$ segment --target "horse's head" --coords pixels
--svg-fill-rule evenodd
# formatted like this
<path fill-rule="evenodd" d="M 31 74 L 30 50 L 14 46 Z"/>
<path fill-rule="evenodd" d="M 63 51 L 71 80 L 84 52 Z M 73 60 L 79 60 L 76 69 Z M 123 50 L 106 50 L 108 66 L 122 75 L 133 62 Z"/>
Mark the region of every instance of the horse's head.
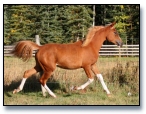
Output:
<path fill-rule="evenodd" d="M 119 35 L 114 26 L 116 23 L 115 22 L 107 26 L 108 31 L 107 36 L 107 40 L 121 47 L 122 47 L 123 44 L 121 39 Z"/>

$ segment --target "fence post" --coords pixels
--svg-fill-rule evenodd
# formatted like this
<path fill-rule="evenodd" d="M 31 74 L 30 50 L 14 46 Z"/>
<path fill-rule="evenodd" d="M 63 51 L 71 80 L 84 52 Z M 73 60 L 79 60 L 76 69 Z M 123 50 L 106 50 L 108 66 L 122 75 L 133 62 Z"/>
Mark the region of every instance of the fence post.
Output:
<path fill-rule="evenodd" d="M 35 40 L 36 44 L 40 45 L 40 40 L 39 35 L 35 35 Z"/>
<path fill-rule="evenodd" d="M 121 63 L 121 49 L 119 45 L 119 59 Z"/>

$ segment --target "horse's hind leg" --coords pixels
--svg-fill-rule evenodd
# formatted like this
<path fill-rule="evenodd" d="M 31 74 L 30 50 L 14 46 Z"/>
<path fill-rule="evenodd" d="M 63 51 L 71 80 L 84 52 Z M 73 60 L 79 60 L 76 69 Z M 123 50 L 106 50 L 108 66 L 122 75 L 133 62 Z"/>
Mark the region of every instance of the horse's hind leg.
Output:
<path fill-rule="evenodd" d="M 21 82 L 21 83 L 17 89 L 14 89 L 13 94 L 18 92 L 22 90 L 24 86 L 26 79 L 32 75 L 40 71 L 41 70 L 39 66 L 35 66 L 35 67 L 24 72 L 23 78 Z"/>
<path fill-rule="evenodd" d="M 97 77 L 101 83 L 101 84 L 103 88 L 106 92 L 108 96 L 110 96 L 110 92 L 107 87 L 103 79 L 103 77 L 98 70 L 97 66 L 96 65 L 95 63 L 93 66 L 92 64 L 92 70 L 93 72 Z"/>
<path fill-rule="evenodd" d="M 47 90 L 41 85 L 42 93 L 45 98 L 46 94 Z"/>
<path fill-rule="evenodd" d="M 42 92 L 43 96 L 46 96 L 46 92 L 47 92 L 45 88 L 41 85 Z M 41 71 L 40 74 L 41 77 L 43 75 L 43 71 Z"/>
<path fill-rule="evenodd" d="M 49 94 L 53 97 L 56 98 L 56 96 L 49 88 L 46 84 L 47 80 L 49 79 L 53 72 L 51 71 L 45 71 L 40 79 L 40 84 L 41 82 L 42 87 L 44 87 Z"/>

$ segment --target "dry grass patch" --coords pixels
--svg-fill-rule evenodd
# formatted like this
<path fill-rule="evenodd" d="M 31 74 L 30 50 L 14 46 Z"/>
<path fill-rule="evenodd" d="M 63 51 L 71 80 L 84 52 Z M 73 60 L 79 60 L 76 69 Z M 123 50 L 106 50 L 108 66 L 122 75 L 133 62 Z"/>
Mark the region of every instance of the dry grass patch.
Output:
<path fill-rule="evenodd" d="M 17 94 L 13 95 L 12 93 L 13 89 L 17 88 L 19 85 L 23 75 L 24 71 L 33 67 L 34 67 L 35 63 L 34 58 L 32 58 L 29 62 L 25 63 L 19 59 L 11 57 L 5 57 L 4 60 L 4 104 L 7 105 L 43 105 L 139 105 L 139 63 L 138 58 L 121 58 L 121 61 L 118 60 L 118 58 L 99 58 L 97 65 L 98 66 L 100 71 L 103 75 L 105 82 L 107 85 L 112 94 L 112 98 L 108 98 L 103 90 L 101 85 L 95 76 L 95 81 L 87 87 L 85 93 L 80 91 L 72 91 L 71 92 L 70 87 L 75 86 L 79 86 L 86 82 L 87 78 L 85 73 L 83 69 L 71 70 L 66 70 L 58 68 L 55 71 L 51 78 L 49 79 L 47 84 L 50 88 L 57 96 L 57 100 L 49 96 L 49 95 L 45 98 L 43 97 L 41 93 L 41 88 L 38 80 L 40 76 L 38 75 L 40 74 L 34 75 L 28 79 L 27 80 L 23 91 Z M 132 96 L 127 96 L 128 92 L 131 92 Z"/>

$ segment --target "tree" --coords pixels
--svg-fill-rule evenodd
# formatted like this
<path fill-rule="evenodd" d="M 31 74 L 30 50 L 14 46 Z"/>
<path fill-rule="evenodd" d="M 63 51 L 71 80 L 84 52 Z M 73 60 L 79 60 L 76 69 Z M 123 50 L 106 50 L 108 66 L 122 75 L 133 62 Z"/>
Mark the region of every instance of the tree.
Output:
<path fill-rule="evenodd" d="M 8 5 L 5 5 L 4 8 L 4 42 L 5 46 L 7 44 L 9 44 L 9 36 L 10 36 L 9 32 L 9 28 L 8 15 Z"/>
<path fill-rule="evenodd" d="M 115 21 L 116 23 L 117 21 L 116 28 L 124 43 L 125 44 L 133 44 L 134 42 L 135 41 L 135 44 L 136 42 L 134 39 L 134 37 L 136 37 L 135 39 L 139 36 L 139 31 L 138 33 L 139 27 L 140 26 L 136 23 L 139 23 L 139 5 L 96 5 L 96 25 L 105 25 Z M 105 41 L 104 44 L 111 44 L 107 41 Z"/>
<path fill-rule="evenodd" d="M 86 35 L 88 28 L 92 26 L 92 16 L 91 18 L 92 11 L 90 7 L 92 6 L 84 5 L 69 5 L 67 8 L 66 13 L 68 16 L 67 15 L 67 20 L 66 27 L 67 25 L 66 32 L 66 36 L 70 37 L 69 41 L 70 40 L 71 40 L 75 41 L 80 38 L 81 40 Z"/>
<path fill-rule="evenodd" d="M 77 40 L 77 38 L 81 38 L 80 39 L 84 37 L 87 31 L 88 30 L 86 29 L 90 27 L 92 23 L 92 19 L 90 15 L 92 12 L 89 6 L 79 5 L 73 6 L 75 5 L 52 5 L 48 6 L 48 22 L 47 20 L 48 28 L 48 34 L 46 34 L 47 38 L 46 36 L 45 41 L 51 43 L 49 42 L 60 43 L 65 43 L 72 42 Z"/>
<path fill-rule="evenodd" d="M 7 36 L 9 36 L 4 38 L 7 39 L 7 42 L 13 43 L 26 38 L 26 36 L 27 36 L 25 31 L 26 25 L 24 24 L 26 24 L 24 20 L 25 20 L 24 13 L 25 13 L 27 9 L 26 10 L 26 6 L 22 5 L 9 5 L 4 7 L 7 7 L 7 11 L 6 12 L 7 16 L 4 17 L 4 20 L 6 20 L 4 24 L 5 24 L 6 27 L 8 25 L 5 23 L 9 23 L 9 29 L 5 29 L 5 32 L 7 32 Z"/>
<path fill-rule="evenodd" d="M 48 25 L 47 20 L 48 22 L 48 16 L 47 5 L 31 5 L 27 8 L 28 10 L 28 11 L 25 15 L 25 16 L 29 22 L 28 24 L 27 22 L 27 27 L 28 31 L 27 32 L 29 33 L 29 37 L 33 38 L 36 36 L 34 35 L 39 35 L 40 39 L 41 42 L 44 43 L 46 42 L 44 41 L 43 37 L 47 37 L 45 35 L 48 30 Z"/>
<path fill-rule="evenodd" d="M 125 6 L 127 7 L 127 12 L 125 13 L 131 17 L 127 20 L 127 24 L 128 23 L 131 25 L 127 27 L 126 30 L 128 34 L 127 37 L 128 35 L 128 44 L 139 44 L 139 40 L 140 32 L 139 34 L 140 26 L 139 25 L 140 19 L 139 15 L 140 11 L 140 6 L 138 5 L 129 5 Z"/>
<path fill-rule="evenodd" d="M 85 37 L 89 27 L 91 27 L 93 22 L 92 17 L 93 19 L 93 5 L 4 5 L 4 44 L 11 44 L 18 41 L 23 40 L 34 40 L 35 35 L 39 35 L 40 37 L 41 44 L 52 43 L 50 42 L 57 43 L 66 43 L 73 42 L 79 39 L 83 39 Z M 106 25 L 110 23 L 115 21 L 117 22 L 116 27 L 116 28 L 125 44 L 138 44 L 139 42 L 139 5 L 95 5 L 95 26 L 102 25 Z M 108 44 L 110 43 L 106 41 L 104 44 Z"/>
<path fill-rule="evenodd" d="M 48 5 L 48 10 L 49 14 L 48 19 L 48 28 L 49 32 L 47 33 L 48 37 L 45 38 L 47 42 L 51 43 L 49 42 L 59 43 L 63 43 L 65 37 L 64 33 L 64 29 L 62 28 L 66 28 L 64 26 L 65 20 L 66 22 L 66 17 L 65 12 L 64 14 L 65 8 L 67 6 L 61 5 L 50 5 L 49 7 Z"/>

